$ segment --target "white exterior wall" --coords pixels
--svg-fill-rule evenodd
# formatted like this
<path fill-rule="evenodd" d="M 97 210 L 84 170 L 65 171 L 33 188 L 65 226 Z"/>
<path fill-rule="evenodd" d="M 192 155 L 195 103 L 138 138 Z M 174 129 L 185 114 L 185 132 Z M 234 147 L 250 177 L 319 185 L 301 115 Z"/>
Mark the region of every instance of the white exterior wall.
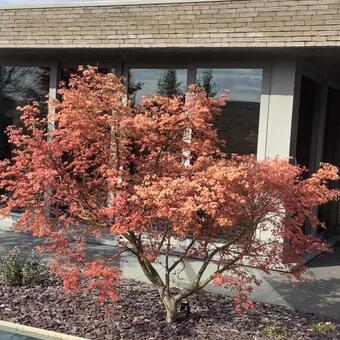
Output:
<path fill-rule="evenodd" d="M 273 61 L 271 65 L 264 73 L 263 84 L 263 91 L 261 99 L 261 106 L 259 126 L 258 149 L 258 158 L 262 159 L 266 157 L 279 157 L 288 158 L 290 155 L 291 135 L 294 109 L 294 96 L 296 73 L 296 61 Z"/>
<path fill-rule="evenodd" d="M 258 159 L 270 158 L 272 157 L 289 158 L 291 149 L 292 126 L 295 122 L 294 117 L 296 117 L 295 111 L 296 101 L 294 95 L 296 79 L 296 61 L 273 61 L 269 67 L 264 70 L 260 112 L 258 142 Z M 273 236 L 270 230 L 258 232 L 259 239 L 268 240 Z"/>

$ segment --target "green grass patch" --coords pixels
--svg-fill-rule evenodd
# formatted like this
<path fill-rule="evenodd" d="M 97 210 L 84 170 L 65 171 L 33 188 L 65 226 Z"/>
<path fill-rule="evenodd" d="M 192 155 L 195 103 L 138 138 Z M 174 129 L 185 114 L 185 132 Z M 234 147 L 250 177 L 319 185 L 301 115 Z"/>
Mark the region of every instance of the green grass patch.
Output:
<path fill-rule="evenodd" d="M 283 339 L 291 336 L 292 334 L 292 332 L 288 329 L 279 325 L 271 324 L 266 326 L 265 331 L 266 335 L 270 337 L 278 338 Z"/>
<path fill-rule="evenodd" d="M 335 330 L 335 326 L 330 322 L 320 322 L 316 323 L 313 323 L 311 326 L 311 330 L 318 333 L 327 334 L 332 332 Z"/>

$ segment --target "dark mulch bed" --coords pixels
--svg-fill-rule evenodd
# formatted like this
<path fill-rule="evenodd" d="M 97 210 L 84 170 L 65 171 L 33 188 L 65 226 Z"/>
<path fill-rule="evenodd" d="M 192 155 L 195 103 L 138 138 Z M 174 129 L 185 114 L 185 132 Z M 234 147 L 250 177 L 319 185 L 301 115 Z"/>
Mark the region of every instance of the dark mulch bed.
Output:
<path fill-rule="evenodd" d="M 159 305 L 157 292 L 148 285 L 126 280 L 120 290 L 120 301 L 115 307 L 111 316 L 106 315 L 94 296 L 88 295 L 69 296 L 64 293 L 60 283 L 39 287 L 12 287 L 0 286 L 0 319 L 74 335 L 82 336 L 91 339 L 144 339 L 153 340 L 169 339 L 173 340 L 180 339 L 239 339 L 267 339 L 265 329 L 266 325 L 278 325 L 291 329 L 292 339 L 340 339 L 340 322 L 334 321 L 335 331 L 326 335 L 309 330 L 311 324 L 320 321 L 328 321 L 321 317 L 300 312 L 293 312 L 278 306 L 259 304 L 255 312 L 249 312 L 240 315 L 234 312 L 234 308 L 232 302 L 217 295 L 202 293 L 195 299 L 190 299 L 191 316 L 187 319 L 169 326 L 164 322 L 163 308 Z"/>

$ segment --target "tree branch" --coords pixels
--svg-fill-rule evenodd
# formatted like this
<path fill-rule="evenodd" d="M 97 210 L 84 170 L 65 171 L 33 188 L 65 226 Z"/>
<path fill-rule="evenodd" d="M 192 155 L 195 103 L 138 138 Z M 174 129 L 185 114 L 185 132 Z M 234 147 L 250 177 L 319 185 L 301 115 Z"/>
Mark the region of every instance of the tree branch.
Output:
<path fill-rule="evenodd" d="M 180 293 L 175 296 L 175 300 L 179 301 L 191 295 L 195 292 L 201 289 L 211 281 L 216 273 L 216 271 L 208 278 L 208 282 L 204 282 L 204 286 L 200 285 L 200 281 L 205 271 L 213 258 L 218 252 L 223 251 L 227 249 L 238 241 L 244 236 L 244 233 L 249 226 L 245 226 L 240 232 L 238 236 L 231 241 L 224 245 L 220 247 L 215 248 L 207 257 L 204 261 L 199 271 L 198 272 L 194 281 L 190 288 Z M 225 271 L 233 263 L 229 263 L 221 269 L 219 269 Z M 253 237 L 252 236 L 247 244 L 250 245 L 252 241 Z M 255 233 L 256 228 L 253 227 L 253 236 Z M 236 261 L 240 258 L 237 256 Z M 245 254 L 243 250 L 242 255 Z"/>
<path fill-rule="evenodd" d="M 170 279 L 169 262 L 169 256 L 171 241 L 170 243 L 171 239 L 169 235 L 166 249 L 165 262 L 165 279 L 166 291 L 169 296 L 170 294 Z"/>
<path fill-rule="evenodd" d="M 169 269 L 169 273 L 176 268 L 177 265 L 182 262 L 185 257 L 186 257 L 189 251 L 192 247 L 196 240 L 196 239 L 193 238 L 191 242 L 189 244 L 184 252 L 179 259 L 172 264 Z"/>
<path fill-rule="evenodd" d="M 126 234 L 124 234 L 124 237 L 131 243 L 133 247 L 139 263 L 144 273 L 151 283 L 152 283 L 159 288 L 164 289 L 165 289 L 165 286 L 163 281 L 156 270 L 152 265 L 146 258 L 144 254 L 143 248 L 140 239 L 131 231 Z"/>
<path fill-rule="evenodd" d="M 167 225 L 165 232 L 162 237 L 161 241 L 157 249 L 158 253 L 160 252 L 165 240 L 169 229 Z"/>

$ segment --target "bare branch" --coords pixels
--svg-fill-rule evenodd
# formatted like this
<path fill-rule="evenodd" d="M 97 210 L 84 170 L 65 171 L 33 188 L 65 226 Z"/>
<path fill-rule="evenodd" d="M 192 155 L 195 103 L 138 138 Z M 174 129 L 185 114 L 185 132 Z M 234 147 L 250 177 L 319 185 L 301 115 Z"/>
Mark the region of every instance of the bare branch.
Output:
<path fill-rule="evenodd" d="M 170 279 L 169 262 L 169 255 L 171 242 L 171 238 L 169 236 L 166 249 L 165 262 L 165 282 L 167 294 L 170 295 Z"/>
<path fill-rule="evenodd" d="M 158 287 L 158 288 L 165 289 L 165 285 L 163 281 L 156 270 L 144 255 L 144 253 L 140 238 L 139 238 L 131 231 L 126 234 L 124 234 L 124 236 L 132 245 L 134 249 L 135 254 L 139 263 L 141 266 L 144 273 L 151 283 L 152 283 Z"/>
<path fill-rule="evenodd" d="M 166 238 L 169 228 L 167 226 L 165 232 L 163 235 L 160 243 L 157 249 L 158 253 L 160 252 Z"/>
<path fill-rule="evenodd" d="M 195 278 L 195 279 L 190 288 L 176 295 L 175 300 L 179 301 L 191 295 L 201 289 L 211 281 L 216 273 L 216 271 L 207 279 L 208 281 L 203 283 L 205 285 L 200 285 L 201 279 L 205 271 L 215 255 L 219 252 L 224 251 L 239 241 L 244 236 L 244 232 L 248 229 L 248 226 L 244 226 L 244 228 L 240 230 L 239 235 L 231 241 L 227 243 L 222 246 L 216 248 L 212 251 L 210 253 L 206 258 L 203 263 Z M 232 262 L 222 267 L 222 273 L 233 263 L 233 259 Z M 249 241 L 247 245 L 248 247 L 252 243 L 253 237 L 250 237 Z M 255 226 L 253 226 L 253 231 L 252 235 L 254 235 L 256 230 Z M 240 260 L 237 256 L 236 261 Z M 243 257 L 244 252 L 243 250 L 242 255 Z"/>
<path fill-rule="evenodd" d="M 196 240 L 194 237 L 187 247 L 183 254 L 181 255 L 179 259 L 172 264 L 169 269 L 169 273 L 174 269 L 175 269 L 177 265 L 183 261 L 194 244 Z"/>

